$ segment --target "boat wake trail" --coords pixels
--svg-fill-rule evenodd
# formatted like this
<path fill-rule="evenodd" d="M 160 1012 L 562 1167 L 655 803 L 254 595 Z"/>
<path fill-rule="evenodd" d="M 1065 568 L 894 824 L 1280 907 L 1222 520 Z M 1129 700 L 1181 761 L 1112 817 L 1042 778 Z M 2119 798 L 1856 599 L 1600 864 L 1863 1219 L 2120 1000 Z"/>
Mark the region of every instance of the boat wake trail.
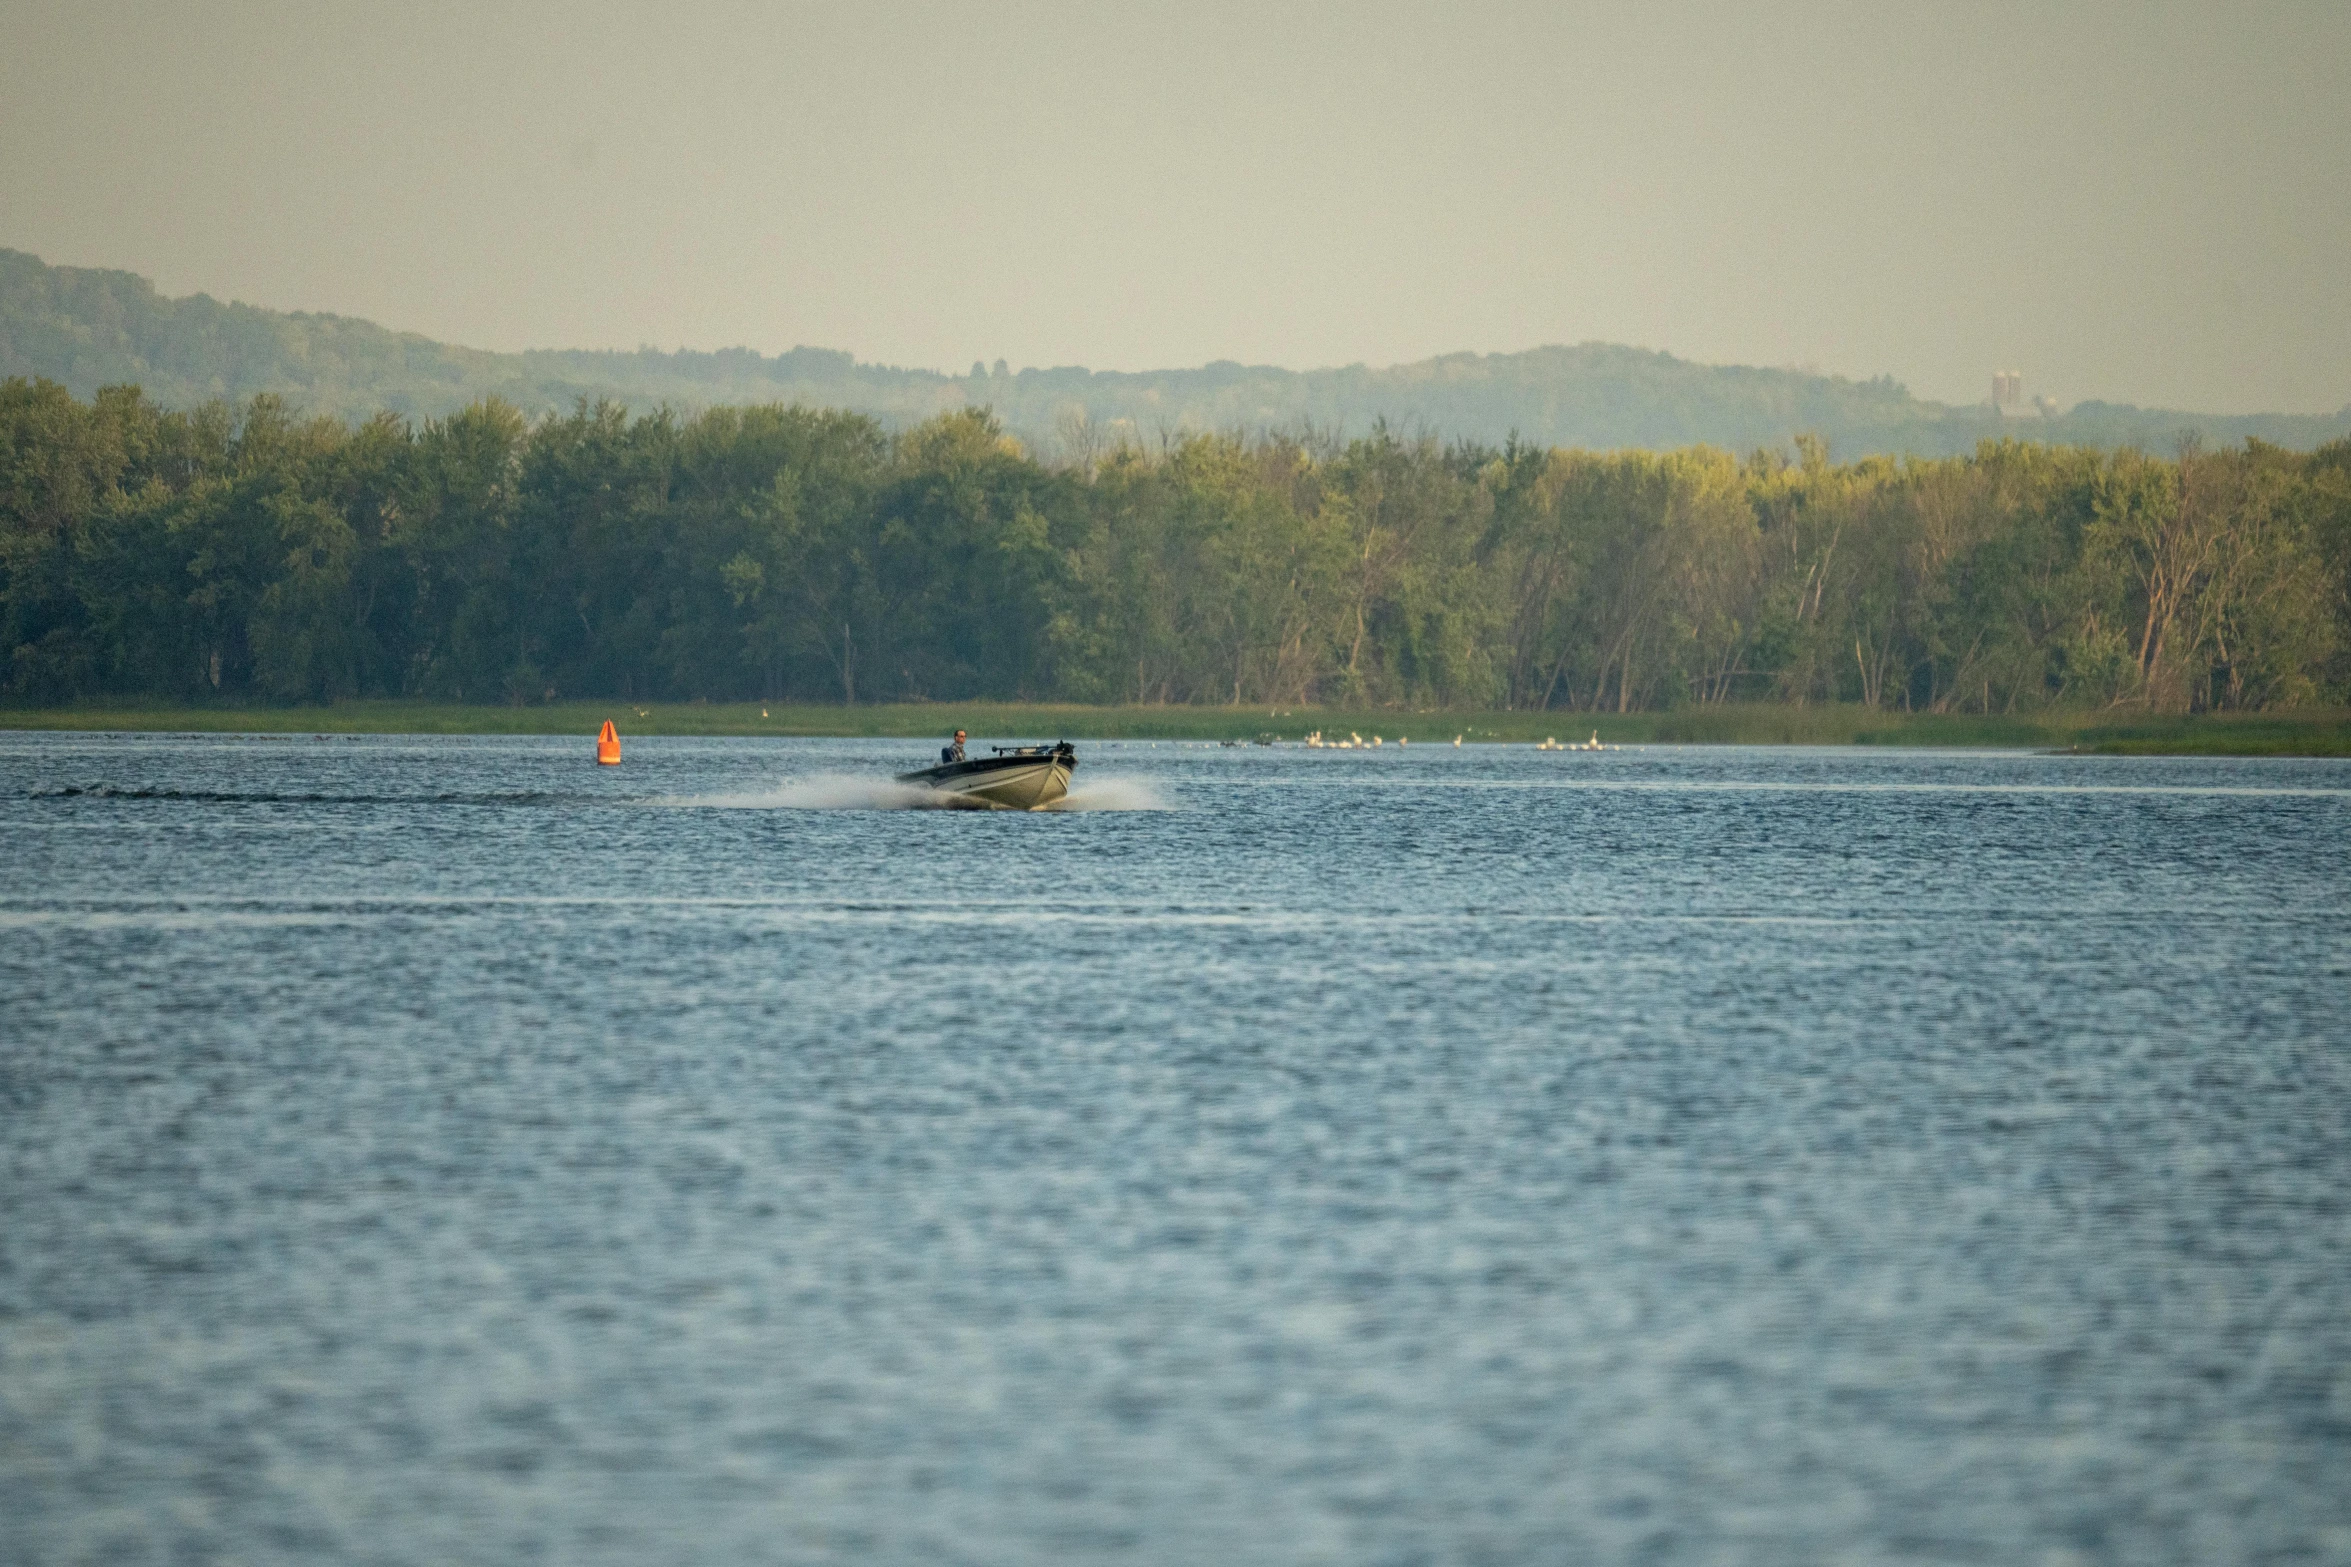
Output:
<path fill-rule="evenodd" d="M 1149 783 L 1139 779 L 1119 778 L 1102 778 L 1072 788 L 1066 796 L 1046 809 L 1061 812 L 1097 812 L 1162 811 L 1174 809 Z"/>
<path fill-rule="evenodd" d="M 392 794 L 297 792 L 237 792 L 96 784 L 33 789 L 25 797 L 38 800 L 147 801 L 204 804 L 257 805 L 420 805 L 543 806 L 566 804 L 616 804 L 612 798 L 541 791 L 482 793 L 455 792 Z"/>
<path fill-rule="evenodd" d="M 972 810 L 970 800 L 894 781 L 849 775 L 821 775 L 793 781 L 773 790 L 716 795 L 664 798 L 649 803 L 675 808 L 815 810 Z M 1171 807 L 1146 783 L 1127 779 L 1103 779 L 1075 789 L 1045 810 L 1063 812 L 1167 810 Z"/>
<path fill-rule="evenodd" d="M 847 775 L 821 775 L 790 782 L 772 790 L 702 796 L 634 798 L 541 791 L 407 793 L 243 792 L 97 784 L 33 789 L 26 794 L 30 799 L 147 802 L 205 805 L 269 806 L 274 805 L 559 807 L 578 805 L 684 808 L 819 810 L 971 810 L 971 800 L 885 779 Z M 1060 812 L 1162 811 L 1173 808 L 1146 781 L 1109 777 L 1085 783 L 1045 810 Z"/>
<path fill-rule="evenodd" d="M 794 781 L 772 790 L 714 795 L 664 798 L 651 803 L 676 808 L 837 810 L 903 810 L 947 808 L 945 798 L 931 791 L 891 781 L 848 775 L 821 775 Z"/>

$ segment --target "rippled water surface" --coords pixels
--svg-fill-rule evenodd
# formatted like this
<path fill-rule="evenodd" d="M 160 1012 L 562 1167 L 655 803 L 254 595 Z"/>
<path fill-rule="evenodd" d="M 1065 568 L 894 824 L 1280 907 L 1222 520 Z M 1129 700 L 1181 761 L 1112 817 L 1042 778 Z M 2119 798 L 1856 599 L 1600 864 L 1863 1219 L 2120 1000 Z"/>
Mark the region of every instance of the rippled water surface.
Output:
<path fill-rule="evenodd" d="M 578 740 L 0 736 L 0 1559 L 15 1562 L 755 1563 L 2343 1562 L 2351 1543 L 2351 765 L 1818 751 L 1082 747 L 1081 811 L 1023 816 L 888 810 L 871 781 L 926 757 L 912 742 L 635 740 L 610 771 Z"/>

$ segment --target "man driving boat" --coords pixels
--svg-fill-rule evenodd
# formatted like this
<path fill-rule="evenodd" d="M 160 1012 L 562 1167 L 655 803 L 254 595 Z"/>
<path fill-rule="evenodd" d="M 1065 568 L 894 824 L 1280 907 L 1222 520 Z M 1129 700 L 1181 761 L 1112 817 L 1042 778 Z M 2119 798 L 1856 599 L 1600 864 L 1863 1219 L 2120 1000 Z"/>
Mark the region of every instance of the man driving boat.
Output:
<path fill-rule="evenodd" d="M 966 761 L 965 749 L 966 731 L 959 729 L 955 733 L 951 743 L 941 749 L 941 765 Z"/>

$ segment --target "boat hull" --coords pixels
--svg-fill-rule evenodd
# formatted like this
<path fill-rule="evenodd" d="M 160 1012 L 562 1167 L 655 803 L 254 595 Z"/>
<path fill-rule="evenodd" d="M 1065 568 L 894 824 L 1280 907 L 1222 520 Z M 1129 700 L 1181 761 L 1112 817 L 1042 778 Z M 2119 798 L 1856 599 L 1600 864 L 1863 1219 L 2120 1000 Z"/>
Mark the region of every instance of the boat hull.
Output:
<path fill-rule="evenodd" d="M 1049 807 L 1066 796 L 1075 763 L 1073 756 L 1048 753 L 1039 755 L 1001 757 L 947 764 L 898 776 L 897 781 L 924 790 L 937 797 L 936 803 L 946 809 L 1035 810 Z"/>

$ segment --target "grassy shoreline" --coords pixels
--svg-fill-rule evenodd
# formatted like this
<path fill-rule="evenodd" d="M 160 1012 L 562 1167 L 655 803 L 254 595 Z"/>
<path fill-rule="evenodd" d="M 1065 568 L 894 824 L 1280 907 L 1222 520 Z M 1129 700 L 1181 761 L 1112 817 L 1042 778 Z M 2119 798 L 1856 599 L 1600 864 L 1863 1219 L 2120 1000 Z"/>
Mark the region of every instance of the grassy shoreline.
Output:
<path fill-rule="evenodd" d="M 1611 744 L 1879 745 L 2067 750 L 2096 754 L 2351 756 L 2351 710 L 2179 716 L 2098 712 L 2047 713 L 2026 717 L 1902 714 L 1851 706 L 1736 706 L 1618 715 L 1565 712 L 1406 712 L 1379 710 L 1139 706 L 1107 707 L 982 702 L 905 704 L 850 708 L 802 704 L 662 704 L 567 702 L 529 708 L 400 701 L 350 701 L 309 707 L 124 707 L 0 708 L 0 729 L 157 732 L 467 734 L 591 734 L 609 717 L 625 735 L 931 737 L 962 727 L 982 739 L 1298 739 L 1312 729 L 1336 739 L 1354 733 L 1416 743 L 1581 740 L 1595 731 Z"/>

